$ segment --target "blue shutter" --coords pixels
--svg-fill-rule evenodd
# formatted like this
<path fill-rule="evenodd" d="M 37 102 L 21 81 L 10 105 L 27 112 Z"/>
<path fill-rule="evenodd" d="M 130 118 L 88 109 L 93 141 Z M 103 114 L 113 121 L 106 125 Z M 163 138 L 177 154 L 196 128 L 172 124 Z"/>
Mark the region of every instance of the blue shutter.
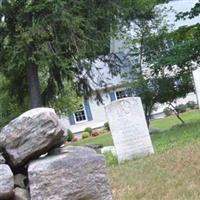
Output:
<path fill-rule="evenodd" d="M 93 120 L 91 111 L 90 107 L 89 102 L 90 101 L 86 100 L 84 101 L 84 105 L 87 117 L 88 121 L 92 121 Z"/>
<path fill-rule="evenodd" d="M 68 115 L 68 117 L 70 125 L 75 125 L 75 121 L 74 116 L 72 113 Z"/>
<path fill-rule="evenodd" d="M 115 101 L 116 99 L 115 92 L 113 91 L 109 93 L 111 101 Z"/>

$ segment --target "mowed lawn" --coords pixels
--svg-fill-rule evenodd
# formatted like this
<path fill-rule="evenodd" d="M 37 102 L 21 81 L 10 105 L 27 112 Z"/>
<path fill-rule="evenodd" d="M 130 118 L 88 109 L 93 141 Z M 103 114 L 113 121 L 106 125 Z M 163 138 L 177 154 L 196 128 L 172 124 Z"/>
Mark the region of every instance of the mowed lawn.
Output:
<path fill-rule="evenodd" d="M 114 198 L 116 200 L 200 200 L 200 111 L 191 111 L 186 113 L 182 114 L 182 118 L 187 122 L 182 126 L 174 116 L 168 117 L 164 119 L 156 120 L 152 121 L 151 127 L 163 129 L 161 132 L 151 135 L 152 140 L 155 152 L 153 155 L 146 157 L 126 162 L 120 165 L 116 164 L 107 166 L 107 171 Z M 78 144 L 89 143 L 101 143 L 105 145 L 112 145 L 112 140 L 110 134 L 106 134 L 95 138 L 90 138 L 78 143 Z"/>
<path fill-rule="evenodd" d="M 152 121 L 150 125 L 151 128 L 158 128 L 162 131 L 161 132 L 153 134 L 151 136 L 155 152 L 159 152 L 165 150 L 170 149 L 174 147 L 180 146 L 188 143 L 197 141 L 199 139 L 200 141 L 200 112 L 197 110 L 193 110 L 195 111 L 191 111 L 181 114 L 182 119 L 186 122 L 183 126 L 181 123 L 175 116 L 172 116 L 161 119 L 155 120 Z M 87 139 L 82 140 L 76 143 L 74 144 L 76 145 L 93 144 L 103 144 L 104 146 L 108 146 L 113 145 L 111 134 L 104 134 L 97 137 L 91 137 Z"/>
<path fill-rule="evenodd" d="M 144 158 L 131 161 L 125 163 L 120 165 L 108 166 L 107 171 L 110 183 L 113 193 L 114 200 L 200 200 L 200 143 L 195 144 L 189 144 L 182 148 L 175 148 L 162 153 L 158 153 Z"/>

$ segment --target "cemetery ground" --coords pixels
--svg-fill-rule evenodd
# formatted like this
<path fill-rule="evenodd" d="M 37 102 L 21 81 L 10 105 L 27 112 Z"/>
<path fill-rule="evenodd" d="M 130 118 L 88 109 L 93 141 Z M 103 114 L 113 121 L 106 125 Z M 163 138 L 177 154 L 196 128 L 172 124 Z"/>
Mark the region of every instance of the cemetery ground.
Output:
<path fill-rule="evenodd" d="M 178 200 L 195 200 L 200 199 L 200 191 L 199 187 L 200 183 L 200 115 L 199 111 L 191 111 L 182 114 L 181 116 L 185 122 L 185 124 L 180 124 L 178 119 L 174 116 L 152 121 L 151 126 L 153 128 L 160 128 L 162 132 L 152 133 L 151 138 L 154 146 L 155 154 L 148 157 L 140 158 L 132 161 L 128 161 L 123 164 L 118 165 L 115 158 L 108 154 L 106 158 L 108 166 L 107 169 L 109 178 L 113 193 L 114 199 L 125 200 L 143 199 L 154 200 L 169 200 L 173 199 Z M 105 146 L 112 145 L 111 134 L 105 134 L 97 137 L 83 140 L 77 143 L 77 145 L 92 143 L 101 144 Z"/>

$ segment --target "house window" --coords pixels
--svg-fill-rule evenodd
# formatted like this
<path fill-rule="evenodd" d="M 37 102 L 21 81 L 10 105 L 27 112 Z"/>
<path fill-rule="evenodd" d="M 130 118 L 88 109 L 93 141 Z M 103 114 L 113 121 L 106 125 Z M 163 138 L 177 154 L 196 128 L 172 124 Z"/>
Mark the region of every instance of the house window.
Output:
<path fill-rule="evenodd" d="M 116 91 L 116 99 L 121 99 L 127 97 L 128 97 L 126 90 L 122 90 L 120 91 Z"/>
<path fill-rule="evenodd" d="M 81 108 L 74 113 L 75 121 L 77 122 L 81 122 L 87 120 L 86 115 L 86 114 L 85 110 L 83 106 L 81 106 Z"/>

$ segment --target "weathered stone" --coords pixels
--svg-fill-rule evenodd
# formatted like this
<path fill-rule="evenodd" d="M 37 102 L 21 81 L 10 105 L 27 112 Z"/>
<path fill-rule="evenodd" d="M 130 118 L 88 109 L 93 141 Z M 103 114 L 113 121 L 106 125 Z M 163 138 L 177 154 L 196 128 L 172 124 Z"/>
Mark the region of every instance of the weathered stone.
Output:
<path fill-rule="evenodd" d="M 16 174 L 14 177 L 14 183 L 15 187 L 25 188 L 26 187 L 25 182 L 27 178 L 25 175 L 21 174 Z"/>
<path fill-rule="evenodd" d="M 104 147 L 101 149 L 101 153 L 104 154 L 111 152 L 114 156 L 117 156 L 115 147 L 113 146 L 107 146 L 105 147 Z"/>
<path fill-rule="evenodd" d="M 37 157 L 45 153 L 55 146 L 60 145 L 63 141 L 63 132 L 59 122 L 58 118 L 53 109 L 49 108 L 37 108 L 28 111 L 21 115 L 17 118 L 12 121 L 6 126 L 2 130 L 0 134 L 4 136 L 3 140 L 3 144 L 4 154 L 6 155 L 6 159 L 12 167 L 17 167 L 21 166 L 25 164 L 32 159 Z"/>
<path fill-rule="evenodd" d="M 83 146 L 91 148 L 96 150 L 97 149 L 102 148 L 104 146 L 101 144 L 87 144 L 83 145 Z"/>
<path fill-rule="evenodd" d="M 28 169 L 29 183 L 31 199 L 34 200 L 53 200 L 51 199 L 60 200 L 111 200 L 112 197 L 105 170 L 105 164 L 104 159 L 102 155 L 98 155 L 94 150 L 86 147 L 66 147 L 62 148 L 58 148 L 51 152 L 49 156 L 37 160 L 30 163 Z"/>
<path fill-rule="evenodd" d="M 114 145 L 115 146 L 119 162 L 122 162 L 126 160 L 130 160 L 137 157 L 142 156 L 148 155 L 154 152 L 146 121 L 142 104 L 140 97 L 130 97 L 122 99 L 112 102 L 111 104 L 106 106 L 106 111 Z"/>
<path fill-rule="evenodd" d="M 13 194 L 14 184 L 13 174 L 9 166 L 5 164 L 0 164 L 0 199 L 2 199 L 3 200 L 12 198 Z"/>
<path fill-rule="evenodd" d="M 0 164 L 5 164 L 5 160 L 1 153 L 0 154 Z"/>
<path fill-rule="evenodd" d="M 27 200 L 31 199 L 29 198 L 29 194 L 27 190 L 25 189 L 21 189 L 23 188 L 16 187 L 14 190 L 14 200 Z"/>

